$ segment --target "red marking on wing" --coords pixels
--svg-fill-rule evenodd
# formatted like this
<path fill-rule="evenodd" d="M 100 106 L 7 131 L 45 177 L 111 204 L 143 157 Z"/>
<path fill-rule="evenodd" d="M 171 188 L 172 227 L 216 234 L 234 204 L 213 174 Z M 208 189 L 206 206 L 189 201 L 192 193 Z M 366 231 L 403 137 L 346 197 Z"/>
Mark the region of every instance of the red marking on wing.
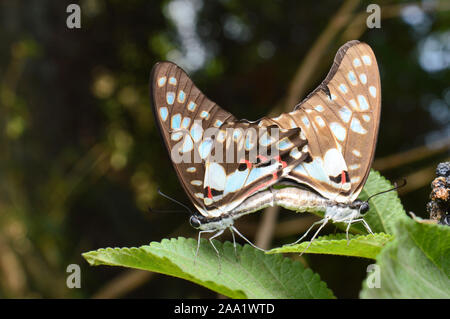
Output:
<path fill-rule="evenodd" d="M 274 171 L 276 172 L 272 173 L 272 178 L 266 182 L 257 186 L 249 191 L 246 195 L 247 196 L 248 196 L 254 193 L 260 189 L 266 187 L 271 184 L 276 182 L 278 178 L 278 171 Z"/>
<path fill-rule="evenodd" d="M 212 199 L 212 195 L 210 186 L 207 187 L 208 195 L 207 194 L 208 198 Z"/>
<path fill-rule="evenodd" d="M 341 183 L 344 184 L 347 182 L 346 179 L 345 171 L 342 171 L 341 176 Z"/>

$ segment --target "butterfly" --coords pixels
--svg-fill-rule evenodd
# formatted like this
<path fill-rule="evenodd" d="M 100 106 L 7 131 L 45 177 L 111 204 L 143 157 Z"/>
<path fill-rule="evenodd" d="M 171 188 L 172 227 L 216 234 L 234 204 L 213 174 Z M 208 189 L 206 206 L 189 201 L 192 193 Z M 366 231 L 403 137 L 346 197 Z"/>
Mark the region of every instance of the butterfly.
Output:
<path fill-rule="evenodd" d="M 157 63 L 153 68 L 150 79 L 150 89 L 155 119 L 179 179 L 185 191 L 197 210 L 190 218 L 190 224 L 199 230 L 199 241 L 202 233 L 214 233 L 209 242 L 229 228 L 234 238 L 234 231 L 257 249 L 232 225 L 237 218 L 271 205 L 278 205 L 304 211 L 325 210 L 325 215 L 319 230 L 329 221 L 351 223 L 362 222 L 371 233 L 370 228 L 361 216 L 369 209 L 368 202 L 356 200 L 367 178 L 374 154 L 379 124 L 381 102 L 380 81 L 377 63 L 373 52 L 367 44 L 357 41 L 349 41 L 338 50 L 331 69 L 323 82 L 290 112 L 273 118 L 266 117 L 257 121 L 239 120 L 210 100 L 198 89 L 183 70 L 171 62 Z M 290 187 L 277 189 L 276 185 L 287 185 Z"/>

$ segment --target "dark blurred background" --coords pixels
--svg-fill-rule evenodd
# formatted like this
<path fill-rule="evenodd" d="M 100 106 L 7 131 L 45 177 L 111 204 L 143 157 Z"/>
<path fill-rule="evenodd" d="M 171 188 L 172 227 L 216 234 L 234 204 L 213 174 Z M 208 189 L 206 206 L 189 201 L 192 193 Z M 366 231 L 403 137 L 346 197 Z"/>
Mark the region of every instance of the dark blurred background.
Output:
<path fill-rule="evenodd" d="M 83 252 L 105 247 L 139 246 L 170 237 L 194 237 L 196 232 L 188 226 L 188 214 L 150 214 L 147 208 L 174 209 L 174 204 L 157 195 L 157 188 L 185 203 L 189 202 L 180 185 L 156 129 L 149 102 L 148 81 L 151 68 L 157 61 L 170 60 L 182 66 L 206 95 L 239 118 L 255 120 L 267 114 L 290 110 L 324 78 L 338 48 L 348 40 L 359 39 L 368 43 L 374 50 L 380 67 L 383 97 L 381 123 L 374 167 L 393 182 L 406 176 L 409 184 L 399 192 L 406 211 L 427 218 L 426 207 L 436 164 L 449 158 L 450 111 L 450 1 L 338 1 L 208 0 L 126 1 L 88 0 L 77 2 L 81 8 L 81 29 L 69 29 L 66 25 L 68 1 L 1 1 L 0 9 L 0 297 L 6 298 L 177 297 L 218 297 L 215 293 L 185 281 L 156 274 L 110 267 L 90 267 L 81 256 Z M 337 296 L 343 298 L 357 297 L 370 260 L 342 257 L 306 255 L 300 261 L 320 274 Z M 271 248 L 293 240 L 312 220 L 290 212 L 280 212 L 272 223 L 274 230 L 261 233 L 263 214 L 257 213 L 240 219 L 237 227 L 252 240 L 261 236 Z M 73 263 L 81 266 L 82 284 L 80 290 L 66 287 L 66 266 Z M 367 5 L 377 3 L 381 9 L 381 28 L 367 29 Z M 335 232 L 332 225 L 325 232 Z"/>

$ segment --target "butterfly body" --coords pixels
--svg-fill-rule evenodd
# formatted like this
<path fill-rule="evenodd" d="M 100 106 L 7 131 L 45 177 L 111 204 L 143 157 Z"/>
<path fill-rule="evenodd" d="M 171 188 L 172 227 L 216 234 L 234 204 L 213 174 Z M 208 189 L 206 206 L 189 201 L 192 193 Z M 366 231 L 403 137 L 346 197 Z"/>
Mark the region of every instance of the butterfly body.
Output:
<path fill-rule="evenodd" d="M 356 200 L 349 203 L 341 203 L 327 199 L 313 191 L 296 186 L 291 186 L 278 189 L 272 188 L 256 194 L 247 199 L 235 210 L 230 215 L 239 217 L 246 214 L 271 206 L 280 206 L 292 211 L 316 213 L 324 212 L 324 217 L 336 222 L 349 222 L 361 218 L 368 210 L 369 207 L 366 201 Z"/>

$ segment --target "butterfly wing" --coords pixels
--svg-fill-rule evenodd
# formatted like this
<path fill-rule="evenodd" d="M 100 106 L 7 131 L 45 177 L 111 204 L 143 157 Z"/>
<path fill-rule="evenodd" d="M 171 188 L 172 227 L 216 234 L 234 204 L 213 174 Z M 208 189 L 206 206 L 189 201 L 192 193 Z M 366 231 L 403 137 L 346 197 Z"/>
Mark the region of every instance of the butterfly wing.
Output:
<path fill-rule="evenodd" d="M 150 79 L 150 88 L 155 119 L 164 142 L 168 150 L 179 179 L 183 187 L 193 203 L 197 206 L 203 206 L 202 196 L 203 192 L 202 184 L 205 173 L 205 167 L 199 159 L 196 163 L 193 157 L 198 154 L 192 151 L 203 139 L 204 126 L 218 125 L 235 119 L 233 115 L 227 112 L 211 101 L 197 88 L 182 69 L 170 62 L 162 62 L 155 65 L 152 71 Z"/>
<path fill-rule="evenodd" d="M 306 158 L 306 154 L 294 151 L 299 147 L 307 142 L 300 139 L 300 128 L 278 130 L 276 137 L 272 135 L 272 128 L 279 128 L 274 121 L 269 121 L 265 127 L 245 120 L 239 120 L 210 100 L 198 89 L 181 68 L 170 62 L 163 62 L 154 66 L 150 80 L 153 109 L 156 121 L 180 181 L 189 197 L 200 213 L 208 217 L 216 217 L 227 213 L 249 196 L 274 184 L 287 169 L 291 169 Z M 270 152 L 265 156 L 260 154 L 260 145 L 267 148 L 274 147 L 277 152 Z"/>
<path fill-rule="evenodd" d="M 367 44 L 356 41 L 350 41 L 340 48 L 336 55 L 332 67 L 324 81 L 300 103 L 296 106 L 293 112 L 283 114 L 274 120 L 282 127 L 300 127 L 308 143 L 302 150 L 311 156 L 292 170 L 287 177 L 298 182 L 306 184 L 327 198 L 342 202 L 352 202 L 357 198 L 367 178 L 374 155 L 379 125 L 381 105 L 381 92 L 379 72 L 375 56 L 371 49 Z"/>

